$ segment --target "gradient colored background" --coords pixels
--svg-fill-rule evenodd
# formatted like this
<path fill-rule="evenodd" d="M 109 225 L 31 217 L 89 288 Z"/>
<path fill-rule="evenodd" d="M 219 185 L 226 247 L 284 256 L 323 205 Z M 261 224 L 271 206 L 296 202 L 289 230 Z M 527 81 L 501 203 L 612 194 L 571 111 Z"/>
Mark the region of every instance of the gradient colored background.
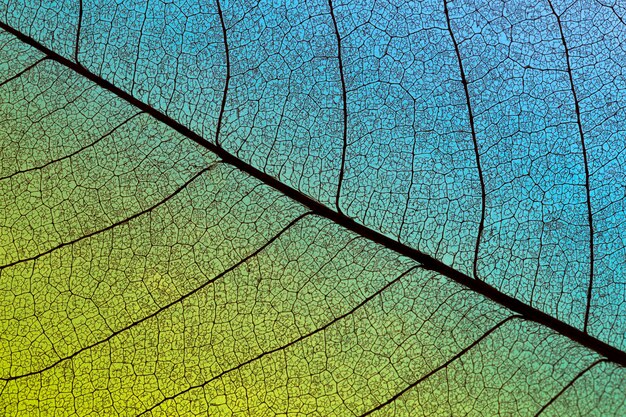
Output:
<path fill-rule="evenodd" d="M 0 33 L 0 407 L 8 415 L 370 415 L 598 415 L 626 415 L 625 370 L 554 331 L 530 321 L 407 258 L 338 226 L 248 175 L 107 90 L 4 31 Z M 5 1 L 0 6 L 0 21 L 119 88 L 267 174 L 371 228 L 431 256 L 617 348 L 625 349 L 626 305 L 623 149 L 626 26 L 620 5 L 592 0 L 569 2 L 324 2 L 74 1 Z"/>

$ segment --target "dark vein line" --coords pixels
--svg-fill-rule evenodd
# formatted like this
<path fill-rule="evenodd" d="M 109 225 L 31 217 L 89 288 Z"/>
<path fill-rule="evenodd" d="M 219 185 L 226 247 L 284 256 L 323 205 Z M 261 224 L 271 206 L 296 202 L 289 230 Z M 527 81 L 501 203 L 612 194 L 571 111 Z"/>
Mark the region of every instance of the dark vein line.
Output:
<path fill-rule="evenodd" d="M 167 401 L 171 400 L 192 390 L 203 387 L 229 373 L 239 369 L 266 356 L 288 348 L 312 336 L 325 330 L 334 324 L 353 314 L 373 299 L 380 295 L 387 289 L 400 281 L 404 277 L 421 266 L 413 266 L 385 285 L 364 299 L 357 305 L 345 313 L 338 316 L 328 322 L 322 326 L 283 345 L 267 351 L 260 354 L 220 373 L 212 377 L 203 383 L 192 386 L 169 397 L 166 397 L 141 413 L 138 416 L 148 413 Z"/>
<path fill-rule="evenodd" d="M 590 174 L 588 164 L 587 152 L 581 118 L 581 113 L 573 78 L 573 75 L 570 60 L 569 49 L 565 38 L 560 17 L 556 12 L 552 4 L 551 0 L 547 1 L 556 19 L 564 49 L 567 67 L 567 71 L 574 102 L 577 124 L 581 143 L 585 174 L 585 186 L 589 233 L 589 252 L 590 260 L 589 283 L 587 291 L 587 299 L 583 330 L 584 333 L 588 333 L 588 324 L 592 295 L 594 276 L 594 263 L 595 259 L 594 246 L 594 236 L 593 215 L 591 203 L 590 188 Z"/>
<path fill-rule="evenodd" d="M 113 332 L 105 338 L 84 347 L 76 351 L 69 355 L 59 359 L 53 363 L 41 369 L 23 374 L 7 377 L 0 377 L 0 381 L 10 381 L 20 379 L 42 373 L 62 363 L 75 357 L 85 351 L 107 342 L 122 333 L 131 329 L 190 297 L 223 277 L 256 256 L 274 242 L 294 225 L 304 218 L 314 213 L 309 211 L 297 217 L 288 224 L 259 248 L 241 260 L 217 275 L 191 291 L 174 300 L 150 314 L 140 319 L 129 324 L 118 330 Z"/>
<path fill-rule="evenodd" d="M 446 0 L 443 1 L 448 31 L 450 35 L 455 51 L 459 66 L 460 75 L 465 95 L 469 122 L 474 149 L 476 163 L 481 189 L 481 216 L 475 244 L 475 249 L 473 265 L 473 275 L 475 279 L 479 279 L 477 268 L 481 240 L 484 228 L 486 209 L 486 195 L 485 186 L 476 132 L 473 111 L 468 86 L 468 82 L 465 74 L 463 62 L 461 56 L 459 47 L 451 27 L 451 21 Z"/>
<path fill-rule="evenodd" d="M 537 257 L 537 262 L 533 279 L 533 283 L 529 300 L 530 305 L 533 305 L 533 301 L 535 300 L 535 292 L 540 271 L 541 266 L 541 262 L 540 262 L 544 246 L 543 242 L 543 238 L 545 229 L 545 218 L 542 212 L 542 221 L 544 222 L 541 228 L 541 232 L 539 236 L 539 243 L 538 248 L 539 246 Z"/>
<path fill-rule="evenodd" d="M 94 146 L 104 139 L 116 132 L 120 128 L 138 116 L 145 113 L 142 110 L 129 118 L 123 121 L 116 126 L 111 130 L 96 140 L 84 146 L 69 154 L 59 158 L 51 160 L 46 163 L 42 165 L 16 171 L 11 174 L 1 177 L 0 176 L 0 181 L 8 179 L 21 174 L 27 173 L 32 171 L 39 170 L 43 169 L 51 165 L 73 157 L 78 154 L 85 150 Z"/>
<path fill-rule="evenodd" d="M 615 5 L 611 6 L 607 4 L 603 3 L 599 0 L 595 0 L 595 2 L 601 5 L 602 7 L 609 8 L 612 12 L 623 25 L 626 25 L 626 22 L 623 17 L 619 14 L 617 12 L 615 9 Z"/>
<path fill-rule="evenodd" d="M 486 332 L 476 340 L 456 354 L 448 360 L 415 381 L 386 401 L 360 415 L 360 417 L 365 417 L 383 408 L 396 400 L 404 394 L 434 374 L 448 366 L 466 353 L 510 320 L 523 317 L 519 315 L 514 315 L 508 317 L 497 324 Z"/>
<path fill-rule="evenodd" d="M 581 371 L 553 397 L 535 414 L 535 417 L 540 415 L 551 405 L 568 389 L 580 378 L 586 373 L 594 367 L 599 364 L 608 361 L 605 359 L 601 359 L 594 362 Z"/>
<path fill-rule="evenodd" d="M 380 245 L 414 260 L 423 265 L 424 268 L 434 271 L 472 290 L 501 305 L 522 315 L 527 320 L 541 324 L 619 364 L 626 367 L 626 352 L 608 344 L 544 312 L 502 292 L 487 283 L 473 278 L 414 248 L 410 247 L 359 223 L 347 216 L 328 207 L 307 195 L 281 182 L 275 178 L 242 160 L 193 131 L 188 127 L 138 99 L 128 92 L 53 51 L 4 22 L 0 21 L 0 28 L 10 33 L 23 42 L 42 52 L 52 59 L 74 71 L 79 75 L 88 79 L 100 87 L 107 90 L 147 113 L 164 124 L 220 157 L 222 161 L 244 172 L 310 209 L 313 213 L 329 220 Z"/>
<path fill-rule="evenodd" d="M 32 69 L 40 63 L 50 58 L 47 56 L 38 60 L 32 64 L 28 66 L 21 71 L 15 75 L 2 82 L 0 82 L 0 87 L 1 87 L 10 82 L 18 78 L 24 74 Z"/>
<path fill-rule="evenodd" d="M 228 92 L 231 75 L 231 69 L 229 48 L 227 32 L 220 0 L 216 0 L 218 13 L 222 29 L 225 52 L 226 70 L 226 76 L 223 94 L 220 111 L 218 118 L 215 137 L 215 144 L 220 147 L 220 143 L 219 141 L 227 99 Z"/>
<path fill-rule="evenodd" d="M 114 223 L 102 229 L 97 230 L 70 241 L 61 243 L 56 246 L 38 254 L 27 258 L 20 259 L 4 265 L 0 265 L 0 271 L 18 264 L 36 260 L 64 247 L 72 245 L 120 226 L 156 209 L 170 200 L 186 188 L 191 183 L 201 175 L 213 169 L 219 162 L 215 162 L 200 171 L 193 176 L 171 194 L 157 203 L 122 220 Z"/>
<path fill-rule="evenodd" d="M 81 31 L 83 15 L 83 0 L 79 0 L 79 14 L 78 19 L 76 36 L 75 40 L 75 44 L 74 59 L 77 64 L 79 63 L 78 57 L 79 53 L 79 46 Z"/>
<path fill-rule="evenodd" d="M 338 67 L 340 76 L 342 92 L 343 110 L 343 125 L 342 138 L 343 142 L 341 163 L 338 181 L 335 204 L 337 211 L 341 214 L 340 202 L 341 192 L 345 170 L 345 165 L 347 146 L 347 128 L 348 120 L 347 97 L 347 93 L 342 55 L 342 50 L 341 37 L 339 31 L 337 22 L 334 13 L 334 9 L 332 0 L 328 0 L 330 14 L 333 24 L 335 34 L 337 41 L 337 51 Z"/>
<path fill-rule="evenodd" d="M 293 70 L 291 70 L 288 78 L 287 85 L 287 94 L 283 102 L 279 118 L 277 122 L 275 131 L 273 136 L 272 145 L 267 153 L 267 157 L 264 161 L 263 171 L 267 171 L 267 167 L 276 146 L 276 143 L 278 140 L 279 133 L 281 130 L 282 125 L 285 118 L 285 112 L 290 99 L 291 94 L 291 90 Z M 282 170 L 282 166 L 277 173 L 277 178 L 280 178 L 280 174 Z M 306 163 L 303 165 L 306 166 Z"/>
<path fill-rule="evenodd" d="M 415 134 L 414 135 L 412 143 L 411 158 L 411 176 L 409 184 L 407 191 L 406 202 L 401 220 L 401 222 L 398 233 L 398 241 L 402 241 L 402 233 L 406 223 L 407 215 L 411 200 L 411 191 L 414 185 L 415 179 L 415 166 L 416 152 L 417 138 Z M 411 96 L 413 104 L 413 111 L 412 126 L 413 132 L 417 132 L 416 125 L 416 113 L 417 109 L 416 99 Z"/>
<path fill-rule="evenodd" d="M 150 0 L 145 0 L 146 5 L 145 10 L 143 16 L 142 22 L 139 31 L 139 38 L 137 44 L 137 52 L 135 57 L 135 61 L 133 69 L 133 74 L 131 88 L 131 93 L 135 92 L 136 85 L 137 67 L 139 64 L 139 60 L 141 52 L 141 47 L 144 31 L 144 27 L 148 16 L 149 4 Z"/>

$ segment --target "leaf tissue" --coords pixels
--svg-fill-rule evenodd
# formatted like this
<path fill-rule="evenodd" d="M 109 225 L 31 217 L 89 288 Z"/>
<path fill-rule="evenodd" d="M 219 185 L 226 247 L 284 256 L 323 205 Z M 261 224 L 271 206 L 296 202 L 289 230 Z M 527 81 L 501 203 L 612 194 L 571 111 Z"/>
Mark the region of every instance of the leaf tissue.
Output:
<path fill-rule="evenodd" d="M 626 7 L 617 0 L 329 0 L 283 1 L 219 0 L 0 0 L 0 410 L 8 416 L 626 416 L 626 76 Z"/>

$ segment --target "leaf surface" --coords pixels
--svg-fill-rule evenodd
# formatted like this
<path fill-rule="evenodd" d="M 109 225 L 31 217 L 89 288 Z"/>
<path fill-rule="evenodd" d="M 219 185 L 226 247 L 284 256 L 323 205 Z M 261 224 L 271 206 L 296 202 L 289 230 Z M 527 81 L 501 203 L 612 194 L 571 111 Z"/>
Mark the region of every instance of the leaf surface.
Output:
<path fill-rule="evenodd" d="M 1 163 L 0 168 L 0 351 L 0 402 L 10 415 L 194 415 L 619 415 L 624 414 L 623 286 L 620 282 L 622 197 L 614 179 L 620 172 L 621 152 L 614 150 L 621 120 L 619 62 L 612 58 L 623 34 L 619 7 L 594 2 L 595 18 L 577 16 L 583 5 L 442 2 L 393 5 L 311 2 L 291 6 L 240 2 L 70 2 L 66 5 L 8 2 L 0 8 Z"/>

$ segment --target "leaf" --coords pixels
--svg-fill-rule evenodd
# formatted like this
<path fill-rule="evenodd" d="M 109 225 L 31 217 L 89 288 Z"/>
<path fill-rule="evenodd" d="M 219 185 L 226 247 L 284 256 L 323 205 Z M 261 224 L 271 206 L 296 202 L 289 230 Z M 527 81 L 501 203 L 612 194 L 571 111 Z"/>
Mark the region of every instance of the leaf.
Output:
<path fill-rule="evenodd" d="M 598 15 L 580 20 L 575 6 L 448 2 L 390 5 L 325 2 L 282 5 L 230 2 L 9 2 L 0 7 L 0 141 L 0 352 L 0 404 L 8 415 L 437 415 L 619 415 L 626 414 L 622 307 L 625 296 L 619 280 L 621 197 L 613 179 L 619 172 L 621 154 L 612 150 L 620 125 L 618 64 L 610 60 L 610 46 L 623 36 L 619 5 L 585 4 Z"/>

